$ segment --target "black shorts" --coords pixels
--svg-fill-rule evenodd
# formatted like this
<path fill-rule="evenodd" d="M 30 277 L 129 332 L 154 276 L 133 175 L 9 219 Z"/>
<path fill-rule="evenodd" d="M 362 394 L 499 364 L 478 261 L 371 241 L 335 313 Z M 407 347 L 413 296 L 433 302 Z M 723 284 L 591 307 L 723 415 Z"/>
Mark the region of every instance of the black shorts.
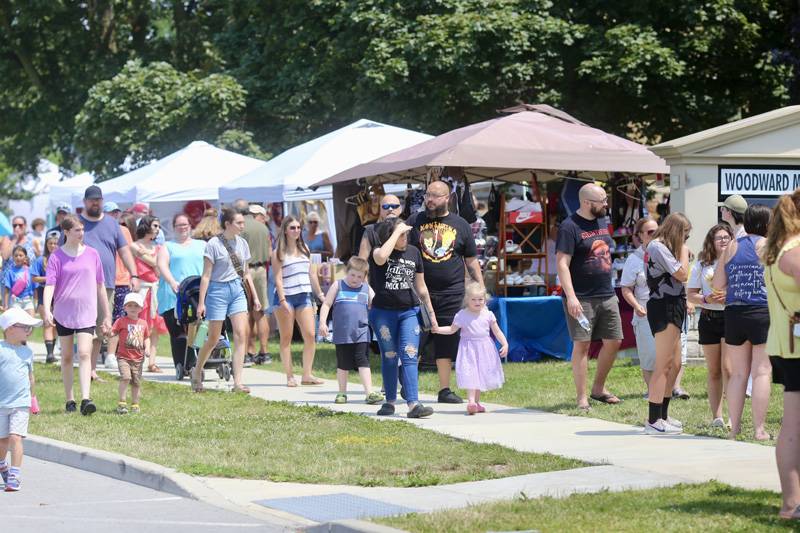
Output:
<path fill-rule="evenodd" d="M 683 296 L 666 296 L 656 299 L 652 298 L 647 301 L 647 318 L 653 335 L 663 331 L 667 328 L 668 324 L 674 324 L 681 332 L 686 316 L 686 298 Z"/>
<path fill-rule="evenodd" d="M 769 356 L 772 367 L 772 375 L 773 383 L 783 385 L 785 392 L 800 392 L 800 359 L 796 358 L 789 359 L 778 356 Z"/>
<path fill-rule="evenodd" d="M 711 345 L 720 344 L 721 339 L 725 337 L 725 323 L 724 310 L 712 310 L 702 309 L 698 323 L 698 343 L 701 345 Z"/>
<path fill-rule="evenodd" d="M 739 346 L 748 341 L 753 345 L 766 344 L 770 321 L 768 307 L 764 306 L 738 305 L 731 305 L 726 307 L 724 312 L 725 324 L 725 342 L 730 345 Z"/>
<path fill-rule="evenodd" d="M 62 325 L 56 321 L 54 321 L 57 334 L 58 337 L 64 337 L 71 336 L 78 333 L 88 333 L 94 336 L 96 327 L 94 325 L 89 327 L 76 329 L 68 328 Z"/>
<path fill-rule="evenodd" d="M 463 302 L 463 295 L 439 295 L 431 293 L 430 296 L 438 326 L 447 326 L 451 325 L 456 314 L 461 310 Z M 460 332 L 452 335 L 440 335 L 427 332 L 422 335 L 420 342 L 421 347 L 430 341 L 433 345 L 433 356 L 437 359 L 450 359 L 452 362 L 456 360 L 460 338 Z"/>
<path fill-rule="evenodd" d="M 349 371 L 365 367 L 369 367 L 369 342 L 362 343 L 338 344 L 336 346 L 337 369 Z"/>

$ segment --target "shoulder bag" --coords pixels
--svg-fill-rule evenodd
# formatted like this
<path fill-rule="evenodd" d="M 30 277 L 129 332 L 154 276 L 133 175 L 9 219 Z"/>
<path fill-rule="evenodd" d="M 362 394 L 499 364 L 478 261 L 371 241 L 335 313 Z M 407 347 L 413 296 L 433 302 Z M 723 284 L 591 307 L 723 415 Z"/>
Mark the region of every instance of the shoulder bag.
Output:
<path fill-rule="evenodd" d="M 253 311 L 254 305 L 254 296 L 251 287 L 244 277 L 244 270 L 243 265 L 239 257 L 235 251 L 227 241 L 222 234 L 218 234 L 218 238 L 223 244 L 229 254 L 233 266 L 242 284 L 247 302 L 247 307 L 249 312 Z"/>

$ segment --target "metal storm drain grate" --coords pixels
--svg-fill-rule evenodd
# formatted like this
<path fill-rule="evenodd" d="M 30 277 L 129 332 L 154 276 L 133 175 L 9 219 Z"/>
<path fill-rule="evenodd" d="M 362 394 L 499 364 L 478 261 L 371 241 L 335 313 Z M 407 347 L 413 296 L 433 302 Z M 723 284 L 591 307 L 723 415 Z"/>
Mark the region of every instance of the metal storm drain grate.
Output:
<path fill-rule="evenodd" d="M 420 511 L 415 509 L 387 503 L 345 493 L 337 493 L 335 494 L 259 500 L 254 502 L 263 506 L 291 513 L 318 522 L 347 519 L 355 519 L 405 514 Z"/>

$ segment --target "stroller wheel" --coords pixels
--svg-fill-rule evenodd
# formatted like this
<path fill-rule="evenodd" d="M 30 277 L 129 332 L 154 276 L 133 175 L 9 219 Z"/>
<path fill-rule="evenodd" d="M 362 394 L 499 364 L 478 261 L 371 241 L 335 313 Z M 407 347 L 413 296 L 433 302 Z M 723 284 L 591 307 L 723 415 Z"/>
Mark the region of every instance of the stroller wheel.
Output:
<path fill-rule="evenodd" d="M 181 381 L 184 379 L 185 375 L 184 371 L 184 367 L 182 363 L 178 362 L 175 366 L 175 373 L 177 381 Z"/>
<path fill-rule="evenodd" d="M 223 364 L 225 365 L 221 365 L 222 372 L 223 376 L 222 376 L 225 381 L 229 381 L 231 377 L 231 367 L 227 364 Z"/>

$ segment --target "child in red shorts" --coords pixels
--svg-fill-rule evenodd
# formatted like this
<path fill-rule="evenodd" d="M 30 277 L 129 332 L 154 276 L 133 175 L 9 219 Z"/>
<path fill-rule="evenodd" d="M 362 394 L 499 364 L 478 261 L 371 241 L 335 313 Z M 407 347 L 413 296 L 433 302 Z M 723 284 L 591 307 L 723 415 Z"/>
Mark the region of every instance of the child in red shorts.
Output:
<path fill-rule="evenodd" d="M 120 414 L 128 414 L 127 395 L 127 386 L 131 383 L 131 413 L 139 414 L 140 385 L 144 358 L 148 356 L 150 349 L 150 331 L 146 322 L 139 317 L 143 307 L 143 297 L 137 293 L 130 293 L 125 296 L 123 307 L 126 315 L 117 319 L 112 327 L 112 336 L 109 340 L 108 352 L 116 355 L 120 377 L 118 406 L 116 412 Z"/>

